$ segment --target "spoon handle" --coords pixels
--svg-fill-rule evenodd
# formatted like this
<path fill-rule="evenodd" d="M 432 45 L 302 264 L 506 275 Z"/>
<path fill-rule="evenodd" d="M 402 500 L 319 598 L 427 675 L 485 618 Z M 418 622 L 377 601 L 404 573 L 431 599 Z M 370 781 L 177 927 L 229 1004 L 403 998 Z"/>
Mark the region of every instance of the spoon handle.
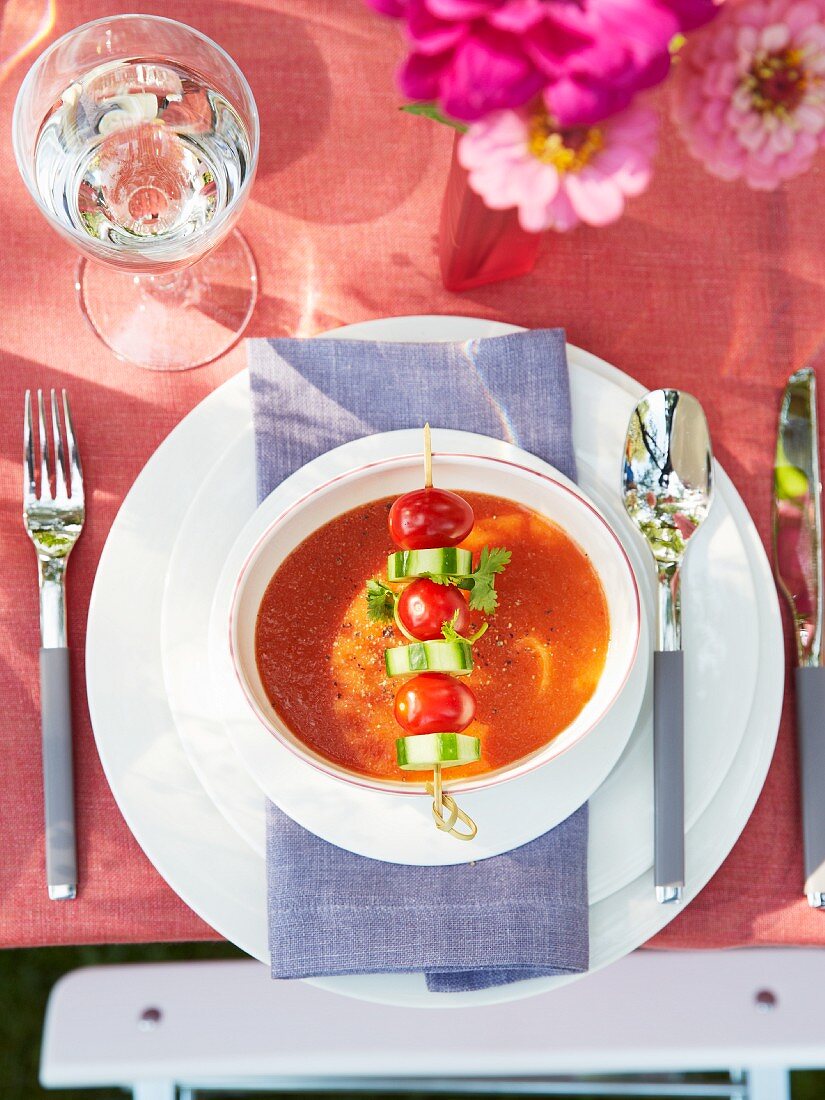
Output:
<path fill-rule="evenodd" d="M 684 813 L 684 655 L 681 649 L 654 652 L 654 869 L 657 900 L 661 903 L 680 902 L 685 878 Z"/>

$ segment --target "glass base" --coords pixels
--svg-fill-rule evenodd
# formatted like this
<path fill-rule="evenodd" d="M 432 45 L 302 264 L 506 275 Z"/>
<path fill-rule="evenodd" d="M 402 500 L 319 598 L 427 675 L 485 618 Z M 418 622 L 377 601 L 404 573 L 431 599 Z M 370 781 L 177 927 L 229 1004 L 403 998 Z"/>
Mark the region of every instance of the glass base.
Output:
<path fill-rule="evenodd" d="M 219 357 L 237 342 L 251 317 L 256 302 L 258 282 L 254 257 L 244 237 L 235 229 L 218 248 L 190 267 L 162 276 L 138 275 L 113 269 L 81 259 L 75 283 L 81 310 L 95 333 L 117 357 L 147 369 L 162 371 L 181 371 L 204 365 Z"/>

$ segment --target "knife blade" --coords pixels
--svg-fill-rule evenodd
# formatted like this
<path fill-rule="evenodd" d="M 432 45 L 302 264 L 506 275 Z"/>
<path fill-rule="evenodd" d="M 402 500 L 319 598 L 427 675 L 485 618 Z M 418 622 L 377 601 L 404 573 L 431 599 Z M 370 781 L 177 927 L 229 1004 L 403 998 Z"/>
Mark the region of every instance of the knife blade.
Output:
<path fill-rule="evenodd" d="M 825 770 L 825 668 L 822 664 L 823 584 L 821 495 L 816 390 L 816 378 L 811 366 L 791 374 L 784 390 L 780 410 L 774 473 L 773 520 L 774 561 L 778 584 L 791 609 L 797 656 L 795 673 L 797 734 L 799 745 L 805 874 L 805 893 L 811 906 L 825 909 L 825 800 L 821 797 Z"/>

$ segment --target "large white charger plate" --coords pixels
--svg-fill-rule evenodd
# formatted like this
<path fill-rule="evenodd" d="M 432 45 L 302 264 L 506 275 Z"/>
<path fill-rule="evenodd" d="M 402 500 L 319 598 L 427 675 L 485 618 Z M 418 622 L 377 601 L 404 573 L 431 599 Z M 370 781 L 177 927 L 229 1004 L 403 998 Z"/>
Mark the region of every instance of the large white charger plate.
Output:
<path fill-rule="evenodd" d="M 624 689 L 607 715 L 591 732 L 547 766 L 491 788 L 458 796 L 459 805 L 479 824 L 479 834 L 471 845 L 462 844 L 434 828 L 429 797 L 401 797 L 344 783 L 310 766 L 273 737 L 251 712 L 239 683 L 229 648 L 228 621 L 237 578 L 249 550 L 274 519 L 310 491 L 342 473 L 374 461 L 415 453 L 420 447 L 420 431 L 410 430 L 368 436 L 327 452 L 284 481 L 242 525 L 235 541 L 226 557 L 224 548 L 203 556 L 189 539 L 200 537 L 191 507 L 185 523 L 188 551 L 180 538 L 168 576 L 164 609 L 164 665 L 173 713 L 209 720 L 211 715 L 221 715 L 228 739 L 246 769 L 246 777 L 293 819 L 324 839 L 366 857 L 406 864 L 448 865 L 486 858 L 516 848 L 553 828 L 585 802 L 609 774 L 629 740 L 645 694 L 649 664 L 648 604 L 636 659 Z M 551 472 L 558 481 L 569 483 L 562 474 L 511 445 L 467 432 L 433 430 L 434 466 L 439 466 L 439 453 L 488 454 Z M 178 723 L 194 760 L 221 793 L 220 806 L 230 793 L 213 760 L 206 761 L 198 743 L 197 722 Z M 200 685 L 187 700 L 177 700 L 178 682 L 195 679 L 183 665 L 195 658 L 201 670 Z M 211 606 L 206 660 L 202 601 Z M 181 651 L 165 642 L 176 629 L 186 635 Z M 217 466 L 237 484 L 242 472 L 222 462 Z M 223 513 L 223 494 L 215 504 Z M 204 557 L 213 568 L 206 574 Z M 217 490 L 212 476 L 206 482 Z M 173 600 L 174 592 L 186 607 Z M 204 583 L 192 583 L 201 574 Z"/>
<path fill-rule="evenodd" d="M 158 870 L 189 905 L 222 934 L 262 961 L 268 958 L 264 875 L 261 859 L 227 822 L 201 786 L 180 744 L 164 691 L 159 628 L 165 575 L 181 521 L 208 468 L 226 446 L 224 391 L 218 390 L 182 421 L 145 467 L 119 513 L 102 555 L 90 609 L 87 642 L 87 680 L 90 710 L 101 759 L 113 792 L 129 826 Z M 782 696 L 784 657 L 777 600 L 764 550 L 740 499 L 721 470 L 718 483 L 744 541 L 748 572 L 754 579 L 757 621 L 758 671 L 753 698 L 737 700 L 748 716 L 747 732 L 719 789 L 687 835 L 688 902 L 722 863 L 745 824 L 762 786 L 774 748 Z M 635 948 L 667 923 L 679 910 L 655 904 L 650 870 L 590 908 L 591 967 L 596 970 Z M 474 993 L 442 995 L 428 993 L 421 975 L 371 975 L 314 981 L 323 988 L 389 1004 L 428 1006 L 479 1005 L 516 999 L 552 989 L 569 979 L 541 979 Z M 402 339 L 471 339 L 502 332 L 495 323 L 459 318 L 406 318 L 384 323 Z M 643 392 L 636 382 L 582 352 L 583 361 L 612 385 L 599 398 L 612 412 L 611 438 L 621 444 L 626 409 Z M 577 422 L 573 433 L 584 436 L 576 451 L 587 458 L 587 434 Z M 349 334 L 367 339 L 379 332 L 357 325 Z M 711 662 L 728 655 L 717 645 L 706 657 Z M 246 399 L 242 388 L 235 389 L 233 401 L 243 405 Z"/>

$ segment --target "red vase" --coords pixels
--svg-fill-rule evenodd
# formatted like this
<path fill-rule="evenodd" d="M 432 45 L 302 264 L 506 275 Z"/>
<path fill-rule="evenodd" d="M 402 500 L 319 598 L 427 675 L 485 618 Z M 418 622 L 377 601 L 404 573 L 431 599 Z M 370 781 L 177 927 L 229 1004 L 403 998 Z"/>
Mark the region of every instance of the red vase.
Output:
<path fill-rule="evenodd" d="M 457 292 L 526 274 L 534 268 L 538 254 L 542 234 L 526 232 L 519 224 L 517 210 L 492 211 L 469 186 L 467 173 L 457 159 L 457 136 L 453 148 L 450 170 L 441 212 L 439 254 L 443 284 L 447 290 Z"/>

